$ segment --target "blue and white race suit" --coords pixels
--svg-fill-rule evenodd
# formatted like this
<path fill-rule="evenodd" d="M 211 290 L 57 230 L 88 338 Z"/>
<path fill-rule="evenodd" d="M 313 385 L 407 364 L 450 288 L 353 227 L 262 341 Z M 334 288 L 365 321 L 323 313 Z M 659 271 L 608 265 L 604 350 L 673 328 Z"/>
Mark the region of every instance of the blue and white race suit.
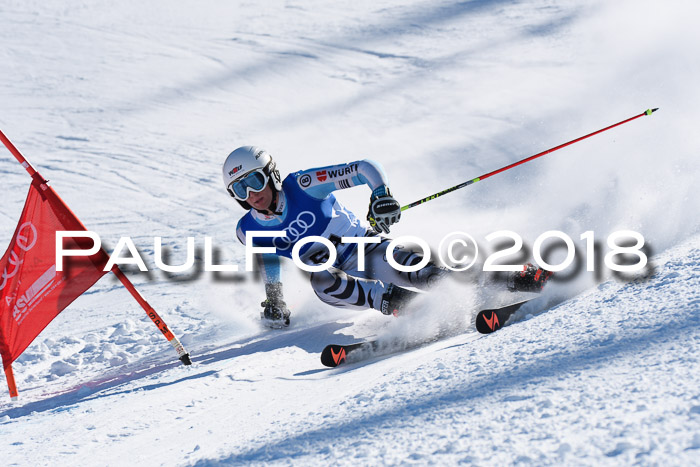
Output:
<path fill-rule="evenodd" d="M 364 184 L 378 194 L 383 193 L 388 183 L 381 167 L 375 162 L 368 160 L 361 160 L 344 164 L 310 169 L 289 174 L 284 180 L 277 201 L 276 211 L 281 214 L 268 214 L 252 209 L 239 220 L 237 228 L 237 237 L 245 245 L 248 231 L 286 231 L 286 237 L 254 237 L 254 246 L 270 247 L 275 246 L 277 254 L 259 254 L 262 274 L 266 283 L 280 282 L 280 265 L 278 256 L 290 257 L 294 245 L 301 239 L 308 236 L 323 236 L 336 245 L 337 259 L 327 270 L 311 273 L 311 284 L 318 297 L 323 301 L 334 306 L 358 309 L 374 308 L 379 309 L 382 296 L 390 284 L 406 287 L 428 288 L 438 276 L 445 274 L 443 270 L 430 263 L 417 272 L 407 273 L 396 270 L 386 261 L 386 250 L 390 240 L 382 237 L 380 243 L 365 245 L 365 270 L 358 271 L 357 243 L 341 243 L 341 237 L 377 236 L 375 232 L 341 204 L 331 192 Z M 305 264 L 312 265 L 324 263 L 329 257 L 328 248 L 320 243 L 308 243 L 300 249 L 300 258 Z M 423 260 L 421 256 L 405 249 L 395 248 L 393 257 L 401 265 L 414 265 Z"/>

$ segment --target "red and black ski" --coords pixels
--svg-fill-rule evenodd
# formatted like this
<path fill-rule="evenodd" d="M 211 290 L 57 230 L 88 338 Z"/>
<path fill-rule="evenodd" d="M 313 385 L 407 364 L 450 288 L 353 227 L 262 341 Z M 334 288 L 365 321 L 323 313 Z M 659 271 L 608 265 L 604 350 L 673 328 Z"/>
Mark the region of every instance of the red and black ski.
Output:
<path fill-rule="evenodd" d="M 360 361 L 374 356 L 401 351 L 427 344 L 449 336 L 459 334 L 459 332 L 449 331 L 438 334 L 427 341 L 413 342 L 393 341 L 387 342 L 383 340 L 369 340 L 347 345 L 333 344 L 325 346 L 321 354 L 321 361 L 324 366 L 335 367 L 344 363 Z M 488 334 L 501 328 L 510 316 L 529 300 L 499 308 L 478 311 L 476 318 L 476 328 L 482 334 Z"/>
<path fill-rule="evenodd" d="M 482 334 L 488 334 L 496 331 L 501 328 L 512 315 L 523 305 L 528 301 L 524 301 L 518 303 L 499 308 L 479 311 L 476 317 L 475 323 L 477 331 Z"/>
<path fill-rule="evenodd" d="M 335 367 L 346 362 L 349 355 L 351 357 L 351 361 L 356 361 L 360 360 L 359 356 L 364 353 L 369 354 L 374 352 L 379 347 L 379 341 L 375 340 L 370 340 L 347 345 L 330 344 L 325 347 L 321 354 L 321 361 L 324 366 L 331 367 Z"/>

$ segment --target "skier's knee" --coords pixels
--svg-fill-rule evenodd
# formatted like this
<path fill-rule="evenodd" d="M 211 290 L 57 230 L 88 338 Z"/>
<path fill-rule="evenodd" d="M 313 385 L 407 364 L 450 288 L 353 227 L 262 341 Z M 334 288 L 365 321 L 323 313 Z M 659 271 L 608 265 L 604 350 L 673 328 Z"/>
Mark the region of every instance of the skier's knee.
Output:
<path fill-rule="evenodd" d="M 337 281 L 339 287 L 342 280 L 339 274 L 333 274 L 326 270 L 312 273 L 310 279 L 312 287 L 316 293 L 318 295 L 328 289 L 333 287 Z"/>

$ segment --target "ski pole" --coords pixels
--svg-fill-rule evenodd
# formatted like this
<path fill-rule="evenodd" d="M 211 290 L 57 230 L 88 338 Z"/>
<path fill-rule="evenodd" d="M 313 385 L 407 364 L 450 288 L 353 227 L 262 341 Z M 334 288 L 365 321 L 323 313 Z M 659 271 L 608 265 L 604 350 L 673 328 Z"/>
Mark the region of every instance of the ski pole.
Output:
<path fill-rule="evenodd" d="M 631 121 L 646 115 L 650 115 L 659 108 L 649 109 L 636 116 L 629 118 L 604 128 L 552 148 L 493 171 L 462 183 L 409 204 L 401 207 L 401 212 L 444 195 L 475 183 L 530 161 L 548 154 L 575 143 L 623 124 Z"/>

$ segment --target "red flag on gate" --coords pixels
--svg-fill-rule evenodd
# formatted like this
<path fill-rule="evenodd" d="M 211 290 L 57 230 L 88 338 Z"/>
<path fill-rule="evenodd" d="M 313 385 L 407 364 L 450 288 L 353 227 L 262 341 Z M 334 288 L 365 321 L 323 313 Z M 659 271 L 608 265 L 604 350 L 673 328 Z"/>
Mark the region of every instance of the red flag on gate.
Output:
<path fill-rule="evenodd" d="M 106 273 L 102 270 L 109 259 L 103 250 L 90 257 L 77 258 L 64 266 L 63 271 L 56 271 L 56 231 L 82 231 L 87 230 L 50 187 L 35 176 L 31 185 L 22 214 L 9 247 L 0 261 L 0 353 L 5 369 L 27 348 L 34 339 L 58 314 Z M 63 248 L 86 249 L 93 245 L 81 245 L 80 241 L 87 240 L 91 243 L 92 239 L 78 239 L 66 238 Z"/>
<path fill-rule="evenodd" d="M 16 400 L 18 395 L 11 364 L 29 345 L 40 332 L 65 308 L 105 274 L 103 270 L 109 259 L 102 247 L 92 256 L 71 257 L 70 263 L 64 260 L 63 271 L 56 271 L 56 231 L 88 231 L 85 227 L 41 176 L 22 155 L 1 130 L 0 140 L 32 177 L 32 182 L 19 223 L 8 249 L 0 260 L 0 352 L 11 398 Z M 140 294 L 119 267 L 114 265 L 111 270 L 142 308 L 175 350 L 184 365 L 191 365 L 190 355 L 159 315 Z M 63 250 L 89 250 L 93 249 L 92 238 L 63 238 Z"/>

